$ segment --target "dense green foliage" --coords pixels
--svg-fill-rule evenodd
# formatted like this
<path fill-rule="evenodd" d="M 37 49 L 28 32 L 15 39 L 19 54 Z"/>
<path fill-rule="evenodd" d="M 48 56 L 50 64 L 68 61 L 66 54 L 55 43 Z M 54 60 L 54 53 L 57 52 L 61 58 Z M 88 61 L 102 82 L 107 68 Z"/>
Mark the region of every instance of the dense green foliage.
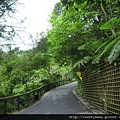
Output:
<path fill-rule="evenodd" d="M 120 24 L 119 12 L 120 8 L 119 7 L 120 3 L 116 0 L 112 1 L 100 1 L 102 0 L 96 1 L 98 2 L 88 0 L 84 1 L 72 0 L 66 0 L 61 1 L 64 7 L 61 9 L 61 13 L 60 15 L 56 14 L 56 11 L 52 13 L 50 20 L 51 25 L 52 23 L 52 28 L 49 32 L 48 37 L 48 41 L 51 45 L 52 46 L 52 50 L 51 51 L 55 53 L 55 58 L 59 58 L 60 62 L 66 63 L 64 62 L 65 60 L 68 64 L 72 63 L 73 66 L 74 64 L 74 68 L 78 68 L 82 70 L 86 67 L 88 67 L 92 64 L 96 64 L 100 62 L 101 61 L 106 60 L 110 63 L 114 62 L 114 60 L 116 60 L 119 55 L 120 51 L 119 45 L 120 31 Z"/>
<path fill-rule="evenodd" d="M 60 67 L 55 63 L 51 57 L 51 55 L 46 52 L 45 53 L 41 52 L 42 51 L 36 52 L 36 47 L 34 50 L 26 51 L 21 51 L 17 52 L 14 50 L 12 50 L 8 52 L 1 51 L 0 57 L 1 55 L 0 73 L 0 97 L 10 96 L 12 95 L 21 94 L 37 88 L 45 84 L 60 80 L 66 78 L 66 76 L 70 71 L 70 67 Z"/>
<path fill-rule="evenodd" d="M 67 74 L 69 73 L 71 68 L 68 66 L 64 67 L 60 67 L 55 61 L 52 57 L 52 54 L 49 52 L 48 47 L 46 36 L 42 37 L 37 44 L 37 46 L 31 50 L 25 51 L 21 51 L 17 48 L 11 49 L 11 44 L 6 44 L 5 45 L 6 41 L 11 41 L 8 43 L 12 43 L 13 38 L 13 36 L 14 38 L 16 33 L 15 28 L 19 26 L 14 26 L 7 24 L 8 21 L 11 16 L 14 18 L 13 16 L 17 9 L 17 4 L 20 5 L 19 1 L 17 0 L 2 0 L 0 3 L 1 7 L 0 8 L 0 33 L 0 97 L 10 96 L 27 92 L 43 85 L 44 84 L 51 83 L 51 82 L 60 80 L 66 78 Z M 9 48 L 9 51 L 5 51 L 1 49 L 6 47 Z"/>
<path fill-rule="evenodd" d="M 106 61 L 110 63 L 114 62 L 118 57 L 120 53 L 120 12 L 119 14 L 120 8 L 120 2 L 117 0 L 112 0 L 108 1 L 98 0 L 97 2 L 92 0 L 81 0 L 83 1 L 75 0 L 61 0 L 61 2 L 56 4 L 54 9 L 50 17 L 49 22 L 51 23 L 52 29 L 48 30 L 47 34 L 42 36 L 42 37 L 37 44 L 37 46 L 31 50 L 27 51 L 19 51 L 19 49 L 16 49 L 5 52 L 1 50 L 0 53 L 0 97 L 23 93 L 29 91 L 38 87 L 44 84 L 56 81 L 63 79 L 67 77 L 72 77 L 76 76 L 76 71 L 83 71 L 91 66 L 99 63 L 103 61 Z"/>
<path fill-rule="evenodd" d="M 61 65 L 71 65 L 73 69 L 73 72 L 78 71 L 83 71 L 87 69 L 93 65 L 98 64 L 101 62 L 105 61 L 109 63 L 113 62 L 117 59 L 120 54 L 120 12 L 119 14 L 120 8 L 120 2 L 117 0 L 112 0 L 108 1 L 98 0 L 97 2 L 92 0 L 61 0 L 62 5 L 61 4 L 57 4 L 57 9 L 53 10 L 50 20 L 51 25 L 52 23 L 52 28 L 48 33 L 48 43 L 51 45 L 50 50 L 57 62 Z M 56 10 L 57 10 L 59 11 L 57 13 Z M 59 9 L 58 9 L 58 5 L 59 5 Z M 78 85 L 80 85 L 79 83 L 78 81 Z"/>

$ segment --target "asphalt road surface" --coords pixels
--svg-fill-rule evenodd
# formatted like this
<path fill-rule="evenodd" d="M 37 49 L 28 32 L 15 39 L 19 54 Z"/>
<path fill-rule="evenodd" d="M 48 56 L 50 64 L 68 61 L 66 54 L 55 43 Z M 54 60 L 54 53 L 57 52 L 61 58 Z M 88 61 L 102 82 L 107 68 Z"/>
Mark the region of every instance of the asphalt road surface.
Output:
<path fill-rule="evenodd" d="M 77 83 L 78 82 L 72 82 L 74 83 L 67 84 L 54 89 L 48 92 L 43 96 L 41 100 L 34 105 L 30 107 L 25 110 L 18 113 L 19 114 L 85 114 L 89 113 L 89 111 L 79 100 L 73 93 L 74 92 L 72 92 L 75 87 L 76 87 Z"/>

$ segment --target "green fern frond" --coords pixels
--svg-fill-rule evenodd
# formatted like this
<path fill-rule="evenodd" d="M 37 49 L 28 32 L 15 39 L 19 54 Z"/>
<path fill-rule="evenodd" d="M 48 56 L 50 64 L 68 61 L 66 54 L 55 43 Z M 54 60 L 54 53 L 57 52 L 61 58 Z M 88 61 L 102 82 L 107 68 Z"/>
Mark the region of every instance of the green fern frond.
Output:
<path fill-rule="evenodd" d="M 103 55 L 108 54 L 114 45 L 119 41 L 120 37 L 116 37 L 118 38 L 112 40 L 111 42 L 111 40 L 107 41 L 104 43 L 102 43 L 104 44 L 100 46 L 99 51 L 97 50 L 98 53 L 97 54 L 94 59 L 92 63 L 95 64 L 95 63 L 99 63 L 100 60 Z M 100 49 L 101 47 L 101 51 Z"/>
<path fill-rule="evenodd" d="M 101 54 L 101 56 L 106 53 L 110 51 L 109 50 L 113 49 L 112 48 L 116 43 L 117 41 L 118 43 L 118 38 L 111 41 L 111 42 L 107 44 Z"/>
<path fill-rule="evenodd" d="M 83 50 L 87 48 L 85 48 L 86 44 L 85 44 L 80 46 L 79 45 L 78 50 Z"/>
<path fill-rule="evenodd" d="M 96 53 L 100 53 L 109 42 L 111 42 L 111 41 L 113 38 L 112 37 L 108 39 L 103 43 L 101 44 L 95 52 Z"/>
<path fill-rule="evenodd" d="M 97 40 L 92 40 L 94 41 L 87 42 L 87 43 L 82 45 L 78 47 L 78 50 L 85 50 L 89 52 L 90 54 L 91 52 L 93 56 L 94 52 L 98 47 L 99 46 L 101 45 L 101 41 Z"/>
<path fill-rule="evenodd" d="M 79 69 L 82 65 L 83 66 L 85 67 L 85 63 L 86 64 L 93 58 L 91 56 L 88 56 L 84 57 L 80 60 L 78 62 L 77 61 L 73 67 L 74 68 L 78 67 Z"/>
<path fill-rule="evenodd" d="M 113 49 L 108 57 L 109 64 L 110 63 L 111 63 L 115 60 L 117 59 L 120 54 L 120 41 L 118 41 L 113 48 Z"/>
<path fill-rule="evenodd" d="M 101 30 L 112 29 L 110 28 L 115 28 L 119 25 L 117 24 L 120 24 L 120 18 L 115 18 L 113 19 L 112 19 L 107 22 L 102 26 L 100 28 Z"/>
<path fill-rule="evenodd" d="M 93 64 L 99 63 L 101 56 L 102 55 L 96 55 L 93 60 L 92 63 Z"/>

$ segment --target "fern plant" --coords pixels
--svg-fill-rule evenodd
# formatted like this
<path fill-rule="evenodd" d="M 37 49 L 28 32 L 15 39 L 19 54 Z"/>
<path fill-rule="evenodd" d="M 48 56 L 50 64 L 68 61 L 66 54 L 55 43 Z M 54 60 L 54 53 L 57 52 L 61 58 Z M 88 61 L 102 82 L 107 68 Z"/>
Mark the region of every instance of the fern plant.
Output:
<path fill-rule="evenodd" d="M 108 57 L 108 53 L 109 55 L 112 49 L 116 44 L 119 40 L 120 38 L 120 37 L 115 38 L 115 39 L 112 37 L 110 38 L 100 45 L 100 46 L 95 52 L 96 55 L 95 56 L 92 63 L 94 64 L 99 63 L 99 61 L 103 58 Z M 109 60 L 108 58 L 108 62 L 111 62 Z M 111 56 L 110 59 L 113 59 Z"/>
<path fill-rule="evenodd" d="M 117 59 L 120 54 L 120 39 L 115 45 L 110 53 L 110 56 L 109 54 L 108 59 L 109 63 L 111 63 Z"/>
<path fill-rule="evenodd" d="M 77 68 L 85 67 L 85 63 L 86 64 L 93 58 L 91 56 L 87 56 L 82 58 L 80 60 L 74 64 L 73 68 L 79 67 Z"/>
<path fill-rule="evenodd" d="M 118 27 L 118 26 L 120 23 L 120 18 L 114 18 L 112 19 L 107 22 L 102 26 L 99 28 L 102 30 L 110 29 Z"/>

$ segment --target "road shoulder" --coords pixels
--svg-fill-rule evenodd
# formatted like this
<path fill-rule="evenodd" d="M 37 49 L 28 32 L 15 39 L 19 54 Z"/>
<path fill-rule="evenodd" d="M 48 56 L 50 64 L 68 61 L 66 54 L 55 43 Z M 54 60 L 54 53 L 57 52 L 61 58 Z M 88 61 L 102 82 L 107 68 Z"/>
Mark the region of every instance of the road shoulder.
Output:
<path fill-rule="evenodd" d="M 81 101 L 84 106 L 86 106 L 86 108 L 90 110 L 92 113 L 93 114 L 107 114 L 105 110 L 95 105 L 94 105 L 84 98 L 77 92 L 76 88 L 74 88 L 73 91 L 72 91 L 75 96 Z"/>

